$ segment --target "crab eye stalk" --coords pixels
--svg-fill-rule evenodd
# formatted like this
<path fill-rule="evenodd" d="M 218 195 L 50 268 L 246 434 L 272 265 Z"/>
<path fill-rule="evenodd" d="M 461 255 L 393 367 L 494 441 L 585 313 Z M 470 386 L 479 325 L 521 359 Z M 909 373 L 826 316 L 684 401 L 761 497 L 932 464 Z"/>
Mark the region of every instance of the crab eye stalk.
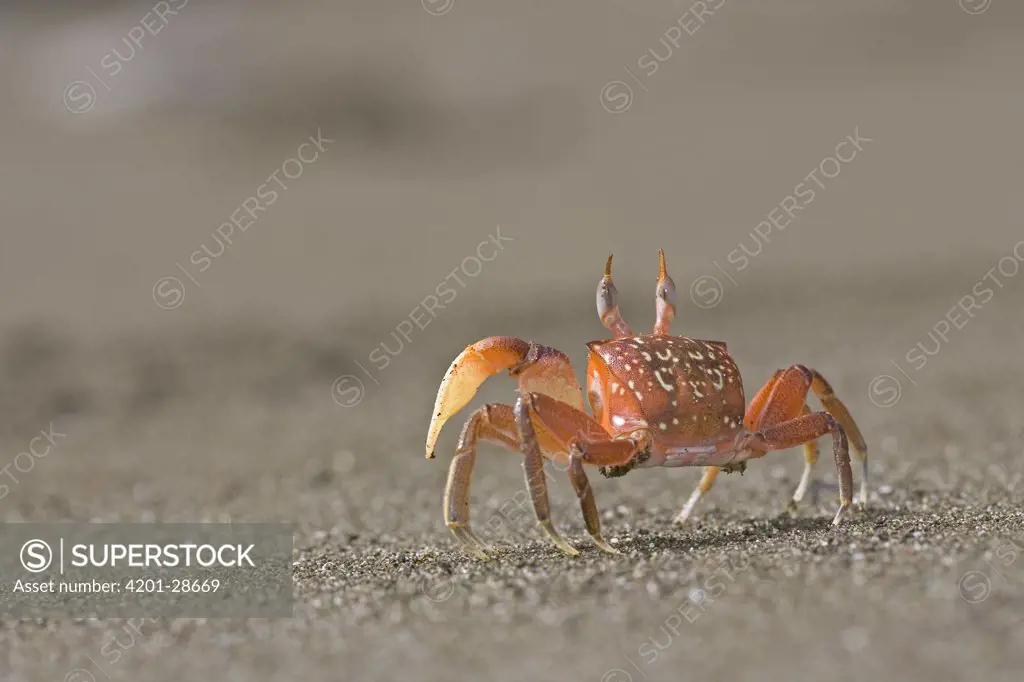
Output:
<path fill-rule="evenodd" d="M 598 285 L 596 302 L 599 316 L 602 324 L 614 334 L 615 338 L 621 338 L 634 336 L 627 323 L 622 318 L 618 306 L 618 297 L 617 290 L 612 280 L 611 273 L 612 256 L 610 255 L 607 262 L 603 276 Z"/>
<path fill-rule="evenodd" d="M 656 290 L 656 321 L 654 328 L 654 334 L 667 334 L 675 314 L 676 292 L 673 280 L 667 273 L 664 251 L 659 248 L 659 275 Z"/>

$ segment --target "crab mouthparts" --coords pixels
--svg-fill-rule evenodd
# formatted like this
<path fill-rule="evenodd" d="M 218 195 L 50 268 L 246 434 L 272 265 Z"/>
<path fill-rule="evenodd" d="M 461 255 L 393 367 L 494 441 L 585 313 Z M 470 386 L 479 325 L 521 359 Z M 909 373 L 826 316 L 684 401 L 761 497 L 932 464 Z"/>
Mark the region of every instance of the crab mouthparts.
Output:
<path fill-rule="evenodd" d="M 627 463 L 623 465 L 599 467 L 599 471 L 605 478 L 612 478 L 624 476 L 630 471 L 650 458 L 650 450 L 645 450 L 638 453 Z"/>

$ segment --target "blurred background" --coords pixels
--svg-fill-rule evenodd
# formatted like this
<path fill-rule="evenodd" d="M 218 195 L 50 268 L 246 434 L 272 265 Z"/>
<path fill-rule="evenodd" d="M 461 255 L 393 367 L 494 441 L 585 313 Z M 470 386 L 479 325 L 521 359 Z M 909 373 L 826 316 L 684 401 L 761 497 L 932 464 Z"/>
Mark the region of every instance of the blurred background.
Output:
<path fill-rule="evenodd" d="M 1024 450 L 1020 355 L 1023 245 L 1024 6 L 1009 0 L 841 0 L 517 3 L 463 0 L 74 2 L 9 0 L 0 6 L 0 85 L 6 96 L 0 123 L 0 466 L 8 464 L 42 428 L 66 433 L 53 454 L 13 473 L 0 518 L 18 520 L 289 520 L 299 524 L 298 546 L 326 543 L 352 560 L 393 542 L 452 549 L 438 507 L 458 420 L 442 436 L 437 462 L 423 460 L 422 445 L 437 384 L 454 356 L 477 338 L 505 333 L 560 347 L 582 371 L 584 342 L 605 335 L 594 311 L 594 287 L 611 252 L 626 319 L 639 329 L 653 322 L 657 248 L 664 248 L 680 295 L 677 333 L 728 342 L 751 395 L 775 369 L 799 362 L 821 369 L 853 411 L 877 453 L 872 469 L 879 486 L 908 475 L 927 491 L 967 491 L 968 503 L 1020 503 L 1014 476 Z M 342 663 L 356 674 L 451 679 L 474 622 L 503 623 L 526 607 L 516 602 L 495 613 L 482 577 L 449 623 L 445 643 L 370 657 L 376 639 L 349 627 L 370 622 L 395 641 L 424 643 L 423 622 L 378 605 L 363 613 L 353 609 L 343 569 L 334 596 L 302 600 L 303 620 L 270 626 L 226 624 L 170 632 L 162 647 L 187 647 L 188 660 L 157 646 L 114 671 L 126 679 L 169 679 L 193 669 L 237 680 L 320 673 Z M 932 651 L 907 656 L 912 623 L 930 621 L 939 640 L 959 631 L 963 670 L 1001 680 L 1015 668 L 988 649 L 1021 642 L 1002 627 L 972 638 L 955 616 L 898 606 L 908 626 L 873 638 L 873 660 L 908 668 L 904 676 L 961 669 Z M 105 632 L 102 626 L 49 624 L 42 632 L 7 629 L 0 636 L 12 679 L 55 679 Z M 800 473 L 795 451 L 721 481 L 700 512 L 737 515 L 738 522 L 775 513 Z M 670 519 L 698 479 L 695 471 L 676 471 L 595 484 L 602 509 L 638 508 Z M 505 634 L 548 664 L 568 646 L 595 657 L 607 635 L 585 616 L 574 631 L 515 630 Z M 516 458 L 487 452 L 479 458 L 473 501 L 482 520 L 523 483 Z M 795 673 L 793 651 L 804 630 L 754 643 L 750 662 L 705 671 L 734 679 Z M 838 634 L 836 649 L 810 667 L 824 680 L 874 668 Z M 522 663 L 514 652 L 482 645 L 465 671 L 499 680 Z M 616 628 L 658 627 L 643 591 L 633 602 L 600 605 Z M 559 483 L 564 528 L 583 537 L 570 488 Z M 846 633 L 847 613 L 839 608 L 804 629 Z M 475 402 L 513 399 L 512 383 L 495 378 Z M 577 661 L 560 673 L 600 676 L 613 661 Z M 1020 590 L 1004 607 L 1019 614 Z"/>

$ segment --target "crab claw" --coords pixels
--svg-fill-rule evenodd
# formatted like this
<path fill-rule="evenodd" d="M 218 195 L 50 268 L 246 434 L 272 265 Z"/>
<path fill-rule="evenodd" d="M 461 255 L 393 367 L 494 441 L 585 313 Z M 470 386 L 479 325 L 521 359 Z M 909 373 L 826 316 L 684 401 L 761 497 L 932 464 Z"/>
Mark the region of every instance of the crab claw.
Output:
<path fill-rule="evenodd" d="M 433 458 L 435 446 L 442 428 L 446 421 L 468 404 L 486 379 L 505 369 L 519 380 L 520 390 L 525 392 L 538 391 L 584 410 L 582 394 L 567 356 L 554 349 L 517 338 L 506 337 L 488 337 L 469 346 L 452 362 L 439 388 L 426 439 L 426 458 Z"/>
<path fill-rule="evenodd" d="M 426 458 L 433 458 L 436 442 L 445 422 L 468 404 L 486 379 L 503 370 L 510 369 L 521 363 L 529 350 L 529 343 L 513 337 L 489 337 L 466 347 L 451 364 L 439 388 L 426 440 Z"/>

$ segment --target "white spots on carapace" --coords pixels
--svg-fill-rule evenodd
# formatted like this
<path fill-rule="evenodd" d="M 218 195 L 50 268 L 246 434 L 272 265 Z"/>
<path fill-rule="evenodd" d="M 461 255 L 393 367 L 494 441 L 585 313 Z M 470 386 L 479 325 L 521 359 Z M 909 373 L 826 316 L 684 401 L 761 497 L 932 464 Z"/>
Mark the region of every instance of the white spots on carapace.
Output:
<path fill-rule="evenodd" d="M 617 415 L 612 417 L 612 421 L 613 425 L 621 427 L 625 424 L 625 419 L 621 416 Z"/>
<path fill-rule="evenodd" d="M 660 422 L 658 426 L 659 426 L 659 429 L 663 431 L 667 430 L 667 424 L 664 422 Z"/>
<path fill-rule="evenodd" d="M 675 390 L 675 386 L 671 383 L 666 381 L 662 376 L 662 372 L 669 371 L 664 368 L 658 368 L 654 373 L 655 377 L 661 385 L 665 391 L 671 391 Z"/>
<path fill-rule="evenodd" d="M 735 428 L 740 425 L 740 420 L 737 419 L 731 416 L 727 415 L 723 417 L 723 424 L 727 427 L 731 428 Z"/>
<path fill-rule="evenodd" d="M 611 397 L 622 400 L 629 391 L 644 408 L 659 413 L 651 419 L 652 427 L 660 422 L 670 426 L 679 422 L 685 423 L 688 430 L 711 431 L 733 428 L 738 424 L 736 417 L 722 417 L 726 412 L 733 413 L 732 403 L 742 401 L 742 384 L 738 370 L 722 344 L 681 337 L 670 337 L 658 335 L 642 335 L 636 337 L 611 340 L 591 347 L 607 367 Z M 626 420 L 636 407 L 632 404 L 621 411 Z M 618 412 L 613 404 L 610 412 Z"/>

